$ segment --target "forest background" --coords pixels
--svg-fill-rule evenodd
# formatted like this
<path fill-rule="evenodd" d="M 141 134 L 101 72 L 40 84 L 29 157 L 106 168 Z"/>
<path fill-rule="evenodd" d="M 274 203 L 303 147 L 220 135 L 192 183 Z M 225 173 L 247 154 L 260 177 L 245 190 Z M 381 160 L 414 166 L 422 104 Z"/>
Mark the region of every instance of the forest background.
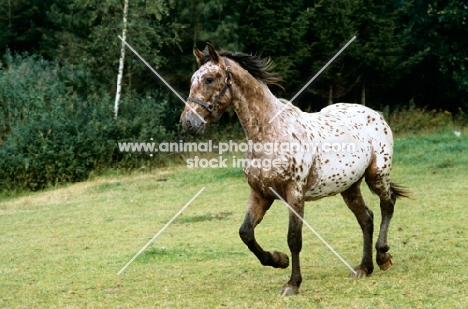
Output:
<path fill-rule="evenodd" d="M 468 2 L 460 0 L 369 1 L 365 0 L 333 1 L 195 0 L 128 0 L 127 41 L 183 96 L 188 94 L 191 76 L 197 68 L 192 53 L 194 44 L 202 50 L 208 41 L 218 49 L 258 54 L 272 59 L 283 80 L 283 89 L 273 86 L 272 90 L 278 97 L 291 98 L 353 35 L 358 38 L 293 102 L 303 110 L 313 112 L 335 102 L 357 102 L 382 111 L 396 133 L 417 132 L 451 126 L 465 126 L 468 121 L 468 25 Z M 63 183 L 85 180 L 91 172 L 114 168 L 129 169 L 166 164 L 168 157 L 120 153 L 116 147 L 119 141 L 177 141 L 192 139 L 180 131 L 179 118 L 183 105 L 140 60 L 127 50 L 118 117 L 113 117 L 121 43 L 118 38 L 123 28 L 124 0 L 1 0 L 0 9 L 0 191 L 36 190 Z M 220 125 L 207 134 L 221 139 L 242 138 L 242 131 L 232 110 L 221 119 Z"/>

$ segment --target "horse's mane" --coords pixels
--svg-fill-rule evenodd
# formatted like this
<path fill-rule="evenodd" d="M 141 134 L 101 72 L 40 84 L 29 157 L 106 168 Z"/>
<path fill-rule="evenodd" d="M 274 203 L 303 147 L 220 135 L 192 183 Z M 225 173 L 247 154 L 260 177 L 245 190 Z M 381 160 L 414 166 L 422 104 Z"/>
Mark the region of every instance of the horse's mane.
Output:
<path fill-rule="evenodd" d="M 231 52 L 224 51 L 219 53 L 222 58 L 223 56 L 236 62 L 243 68 L 249 72 L 254 78 L 261 81 L 266 84 L 273 84 L 283 88 L 280 84 L 283 80 L 277 72 L 271 72 L 274 66 L 270 58 L 262 58 L 257 55 L 249 54 L 238 52 L 233 53 Z M 201 60 L 199 65 L 203 65 L 211 60 L 210 54 L 205 54 Z"/>

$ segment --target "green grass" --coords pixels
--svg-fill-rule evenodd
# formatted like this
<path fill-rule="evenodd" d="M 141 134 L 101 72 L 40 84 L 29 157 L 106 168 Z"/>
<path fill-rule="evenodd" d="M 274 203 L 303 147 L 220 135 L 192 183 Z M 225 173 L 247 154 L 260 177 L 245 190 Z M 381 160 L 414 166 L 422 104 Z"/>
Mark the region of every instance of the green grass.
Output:
<path fill-rule="evenodd" d="M 238 230 L 244 215 L 249 188 L 239 169 L 188 169 L 182 166 L 154 170 L 150 173 L 114 174 L 52 190 L 3 199 L 0 203 L 0 308 L 464 308 L 468 300 L 468 286 L 466 209 L 468 205 L 468 138 L 464 134 L 458 138 L 448 133 L 426 136 L 410 136 L 396 140 L 392 180 L 411 189 L 413 198 L 398 201 L 388 238 L 394 258 L 394 266 L 385 273 L 377 269 L 372 276 L 359 280 L 348 279 L 349 271 L 308 229 L 304 228 L 304 244 L 301 256 L 303 281 L 299 295 L 287 298 L 278 297 L 279 289 L 289 279 L 290 269 L 282 270 L 263 267 L 240 240 Z M 306 209 L 306 220 L 353 266 L 361 259 L 361 233 L 356 221 L 340 197 L 336 196 L 309 203 Z M 286 242 L 287 224 L 287 209 L 277 201 L 255 232 L 264 249 L 289 252 Z M 207 189 L 118 277 L 117 272 L 159 231 L 169 219 L 203 187 Z M 377 227 L 380 220 L 377 198 L 363 188 L 367 203 L 374 210 Z"/>

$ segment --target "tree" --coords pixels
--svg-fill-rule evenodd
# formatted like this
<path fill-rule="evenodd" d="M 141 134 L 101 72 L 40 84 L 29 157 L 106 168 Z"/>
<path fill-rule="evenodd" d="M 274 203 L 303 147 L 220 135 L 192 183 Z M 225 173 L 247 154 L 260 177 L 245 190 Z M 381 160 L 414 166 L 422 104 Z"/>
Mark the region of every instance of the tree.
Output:
<path fill-rule="evenodd" d="M 356 34 L 353 11 L 358 1 L 353 0 L 344 2 L 328 1 L 320 1 L 309 9 L 309 14 L 310 26 L 307 37 L 311 45 L 310 52 L 307 63 L 311 73 L 319 71 L 340 48 Z M 338 98 L 349 92 L 360 78 L 356 73 L 352 66 L 347 65 L 351 59 L 350 55 L 351 51 L 358 43 L 359 37 L 341 55 L 322 72 L 317 81 L 308 90 L 313 94 L 327 99 L 328 104 L 333 103 L 333 99 Z"/>
<path fill-rule="evenodd" d="M 90 0 L 85 2 L 77 0 L 67 0 L 58 4 L 53 5 L 48 13 L 49 18 L 54 21 L 55 26 L 63 30 L 55 32 L 49 39 L 59 45 L 57 57 L 58 60 L 85 66 L 95 75 L 101 85 L 110 92 L 115 92 L 117 86 L 113 82 L 119 59 L 121 42 L 118 38 L 122 24 L 123 0 Z M 159 52 L 167 45 L 177 45 L 180 40 L 177 33 L 181 25 L 167 17 L 174 7 L 172 1 L 145 2 L 137 1 L 131 1 L 128 10 L 128 41 L 135 49 L 141 53 L 152 66 L 160 67 L 167 61 Z M 139 59 L 131 58 L 128 63 L 124 82 L 128 83 L 133 90 L 142 91 L 154 83 L 153 76 Z"/>
<path fill-rule="evenodd" d="M 411 32 L 411 38 L 405 46 L 405 54 L 420 54 L 421 61 L 404 75 L 400 79 L 397 85 L 399 92 L 405 94 L 406 98 L 411 99 L 418 107 L 441 108 L 456 111 L 461 107 L 468 108 L 468 71 L 468 58 L 466 54 L 468 47 L 468 26 L 468 4 L 461 0 L 445 0 L 441 1 L 425 0 L 414 0 L 407 9 L 401 20 L 402 26 Z"/>
<path fill-rule="evenodd" d="M 123 19 L 122 40 L 121 50 L 121 54 L 119 62 L 119 71 L 118 71 L 116 96 L 114 106 L 114 112 L 116 118 L 118 115 L 118 110 L 119 102 L 121 91 L 121 86 L 124 67 L 126 45 L 124 43 L 126 40 L 127 22 L 128 8 L 129 0 L 124 0 Z"/>
<path fill-rule="evenodd" d="M 439 1 L 428 5 L 427 15 L 432 19 L 435 26 L 433 32 L 434 38 L 432 46 L 433 52 L 438 58 L 440 64 L 440 68 L 444 75 L 451 76 L 458 85 L 460 90 L 465 91 L 468 89 L 468 58 L 467 54 L 468 46 L 468 2 L 459 0 L 451 0 L 447 1 Z"/>
<path fill-rule="evenodd" d="M 240 13 L 239 28 L 240 45 L 245 52 L 258 53 L 264 56 L 271 57 L 275 65 L 275 70 L 279 72 L 284 80 L 283 84 L 287 92 L 278 92 L 281 94 L 291 96 L 295 93 L 290 90 L 296 88 L 304 83 L 301 77 L 301 66 L 309 53 L 309 43 L 305 38 L 309 22 L 307 18 L 307 6 L 305 1 L 281 1 L 255 0 L 238 0 L 234 2 Z"/>
<path fill-rule="evenodd" d="M 335 99 L 345 96 L 352 91 L 356 86 L 360 86 L 358 94 L 361 104 L 366 104 L 366 94 L 370 88 L 381 90 L 391 87 L 408 66 L 415 61 L 414 57 L 405 57 L 403 51 L 404 44 L 409 38 L 408 32 L 398 32 L 397 24 L 402 11 L 400 7 L 392 1 L 353 0 L 344 2 L 339 2 L 328 0 L 322 0 L 311 9 L 310 20 L 311 26 L 309 36 L 313 42 L 311 55 L 313 59 L 324 59 L 331 57 L 335 51 L 353 36 L 358 37 L 324 73 L 316 88 L 311 90 L 314 94 L 328 98 L 329 105 Z M 319 65 L 316 61 L 312 63 L 312 70 L 317 71 Z M 383 104 L 382 98 L 374 97 L 373 105 L 378 105 L 375 99 L 380 99 Z"/>
<path fill-rule="evenodd" d="M 48 32 L 52 26 L 44 13 L 52 4 L 59 0 L 5 0 L 0 2 L 0 29 L 3 29 L 0 33 L 0 54 L 4 54 L 7 48 L 15 52 L 25 52 L 27 51 L 31 53 L 42 52 L 41 43 L 44 34 Z"/>
<path fill-rule="evenodd" d="M 187 0 L 177 1 L 173 16 L 174 20 L 182 25 L 179 30 L 178 34 L 180 41 L 179 45 L 166 46 L 162 49 L 162 53 L 167 56 L 166 68 L 161 68 L 170 84 L 183 91 L 187 92 L 189 85 L 190 77 L 197 68 L 192 52 L 194 44 L 203 50 L 207 41 L 217 48 L 234 51 L 239 50 L 238 22 L 239 12 L 232 2 L 227 0 L 207 0 L 203 1 Z"/>

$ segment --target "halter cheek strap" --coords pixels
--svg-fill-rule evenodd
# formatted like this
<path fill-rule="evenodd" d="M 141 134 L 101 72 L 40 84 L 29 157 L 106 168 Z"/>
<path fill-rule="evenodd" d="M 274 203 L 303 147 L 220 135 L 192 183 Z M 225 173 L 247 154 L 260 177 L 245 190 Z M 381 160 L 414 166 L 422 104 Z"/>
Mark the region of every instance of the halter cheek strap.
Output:
<path fill-rule="evenodd" d="M 187 100 L 190 101 L 197 103 L 202 106 L 204 107 L 211 112 L 214 108 L 214 104 L 218 102 L 216 101 L 220 98 L 218 97 L 213 104 L 207 103 L 203 101 L 196 98 L 188 97 Z"/>
<path fill-rule="evenodd" d="M 193 97 L 188 97 L 187 100 L 190 101 L 194 102 L 204 107 L 209 111 L 212 112 L 214 108 L 214 106 L 218 103 L 219 99 L 223 96 L 228 87 L 229 87 L 233 84 L 231 67 L 229 65 L 228 61 L 226 57 L 223 57 L 226 67 L 226 72 L 227 76 L 225 79 L 225 83 L 222 88 L 218 96 L 213 102 L 214 103 L 208 103 Z"/>

